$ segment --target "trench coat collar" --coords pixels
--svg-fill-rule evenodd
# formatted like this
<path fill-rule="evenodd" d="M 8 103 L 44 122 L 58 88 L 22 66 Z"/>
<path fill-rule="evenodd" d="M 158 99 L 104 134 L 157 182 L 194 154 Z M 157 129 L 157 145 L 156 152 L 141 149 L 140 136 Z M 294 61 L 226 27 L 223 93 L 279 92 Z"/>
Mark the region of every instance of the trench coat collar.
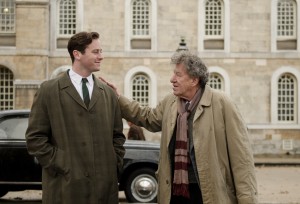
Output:
<path fill-rule="evenodd" d="M 193 121 L 194 121 L 200 117 L 203 112 L 203 107 L 208 106 L 210 106 L 212 102 L 212 88 L 207 85 L 206 84 L 204 91 L 197 107 L 196 106 L 196 110 Z M 172 132 L 168 134 L 168 144 L 170 143 L 173 133 L 175 130 L 175 128 L 177 120 L 177 97 L 173 97 L 173 101 L 171 101 L 170 122 Z"/>
<path fill-rule="evenodd" d="M 67 94 L 71 97 L 81 106 L 86 109 L 90 109 L 95 105 L 97 101 L 101 94 L 101 90 L 105 89 L 104 88 L 104 85 L 92 74 L 94 81 L 94 88 L 93 88 L 91 100 L 88 108 L 86 106 L 81 98 L 79 94 L 73 85 L 69 76 L 68 71 L 66 71 L 62 77 L 58 79 L 59 81 L 60 90 L 65 90 Z"/>
<path fill-rule="evenodd" d="M 210 106 L 212 102 L 212 88 L 210 86 L 206 85 L 204 91 L 202 95 L 202 97 L 199 103 L 202 106 Z"/>
<path fill-rule="evenodd" d="M 207 107 L 211 105 L 212 101 L 212 90 L 210 86 L 206 85 L 203 93 L 199 103 L 196 110 L 193 121 L 197 120 L 201 115 L 202 114 L 204 109 L 203 108 L 203 107 Z"/>

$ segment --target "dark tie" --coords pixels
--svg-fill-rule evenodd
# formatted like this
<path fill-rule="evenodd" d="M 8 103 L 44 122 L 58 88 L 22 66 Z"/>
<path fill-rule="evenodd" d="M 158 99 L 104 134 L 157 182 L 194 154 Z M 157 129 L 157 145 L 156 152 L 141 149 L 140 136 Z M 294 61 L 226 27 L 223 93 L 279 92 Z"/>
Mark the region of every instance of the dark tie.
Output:
<path fill-rule="evenodd" d="M 83 100 L 87 108 L 89 105 L 90 100 L 89 93 L 86 83 L 88 82 L 87 78 L 82 78 L 82 86 Z"/>

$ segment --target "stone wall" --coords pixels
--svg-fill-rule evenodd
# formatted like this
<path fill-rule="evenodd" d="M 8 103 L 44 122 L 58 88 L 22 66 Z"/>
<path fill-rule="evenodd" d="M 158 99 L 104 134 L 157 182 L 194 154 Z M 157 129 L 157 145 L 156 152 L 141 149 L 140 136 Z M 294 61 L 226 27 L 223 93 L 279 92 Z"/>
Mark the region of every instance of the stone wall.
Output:
<path fill-rule="evenodd" d="M 156 1 L 156 17 L 157 25 L 153 37 L 157 45 L 154 50 L 145 50 L 131 51 L 125 50 L 127 40 L 126 33 L 129 28 L 125 27 L 126 5 L 129 0 L 120 1 L 112 0 L 85 0 L 78 3 L 81 19 L 79 30 L 94 31 L 99 32 L 104 58 L 100 72 L 95 73 L 96 76 L 102 76 L 116 85 L 123 94 L 126 88 L 125 76 L 132 68 L 140 66 L 149 68 L 154 74 L 157 84 L 154 88 L 156 94 L 155 99 L 156 103 L 171 91 L 170 77 L 173 68 L 170 64 L 170 58 L 177 48 L 181 37 L 185 37 L 189 49 L 200 56 L 209 68 L 214 67 L 220 68 L 227 73 L 230 81 L 229 94 L 240 110 L 249 128 L 249 132 L 253 141 L 253 147 L 256 154 L 270 153 L 283 154 L 288 152 L 292 154 L 299 154 L 300 128 L 299 117 L 296 124 L 285 125 L 273 123 L 271 105 L 272 101 L 271 84 L 272 75 L 281 67 L 290 67 L 300 72 L 300 56 L 299 51 L 274 52 L 271 48 L 275 46 L 271 38 L 272 0 L 255 0 L 251 1 L 245 0 L 224 0 L 225 4 L 229 5 L 229 22 L 229 46 L 228 51 L 199 51 L 199 15 L 198 11 L 201 0 L 192 0 L 188 1 L 172 0 Z M 15 46 L 0 46 L 0 65 L 9 69 L 14 73 L 15 87 L 15 109 L 30 108 L 34 94 L 41 82 L 49 79 L 53 72 L 63 66 L 71 66 L 71 61 L 67 49 L 55 49 L 57 28 L 55 20 L 57 14 L 50 13 L 55 9 L 55 1 L 45 0 L 16 0 L 16 27 Z M 152 133 L 146 132 L 146 136 L 148 140 L 159 141 L 160 133 Z M 283 150 L 283 142 L 285 146 L 291 139 L 293 150 Z M 0 36 L 0 44 L 4 38 Z M 300 90 L 297 90 L 299 100 Z"/>

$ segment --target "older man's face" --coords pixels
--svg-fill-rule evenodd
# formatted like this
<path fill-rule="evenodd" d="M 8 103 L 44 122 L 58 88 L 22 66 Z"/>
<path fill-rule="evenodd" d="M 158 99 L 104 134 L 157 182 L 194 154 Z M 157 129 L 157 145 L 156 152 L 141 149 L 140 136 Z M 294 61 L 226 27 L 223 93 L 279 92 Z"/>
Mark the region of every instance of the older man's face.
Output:
<path fill-rule="evenodd" d="M 191 77 L 188 75 L 186 70 L 183 64 L 177 64 L 175 67 L 174 72 L 170 80 L 173 86 L 173 94 L 179 97 L 190 101 L 193 97 L 198 89 L 199 86 L 198 85 L 199 80 Z"/>

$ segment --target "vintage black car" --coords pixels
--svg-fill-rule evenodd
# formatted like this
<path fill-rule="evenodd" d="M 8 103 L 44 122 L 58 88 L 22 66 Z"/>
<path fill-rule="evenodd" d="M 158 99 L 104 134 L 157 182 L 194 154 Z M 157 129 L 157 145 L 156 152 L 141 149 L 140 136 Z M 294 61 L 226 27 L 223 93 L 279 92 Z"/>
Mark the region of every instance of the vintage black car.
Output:
<path fill-rule="evenodd" d="M 41 189 L 41 167 L 36 159 L 28 154 L 25 139 L 25 134 L 28 124 L 29 110 L 11 110 L 9 111 L 0 111 L 0 197 L 4 196 L 9 191 L 15 191 L 31 189 Z M 158 166 L 159 148 L 159 144 L 151 142 L 127 140 L 125 144 L 126 152 L 124 159 L 123 171 L 121 173 L 119 181 L 119 190 L 124 191 L 128 202 L 140 202 L 144 203 L 151 202 L 156 202 L 157 191 L 158 185 L 155 176 L 155 172 Z"/>

